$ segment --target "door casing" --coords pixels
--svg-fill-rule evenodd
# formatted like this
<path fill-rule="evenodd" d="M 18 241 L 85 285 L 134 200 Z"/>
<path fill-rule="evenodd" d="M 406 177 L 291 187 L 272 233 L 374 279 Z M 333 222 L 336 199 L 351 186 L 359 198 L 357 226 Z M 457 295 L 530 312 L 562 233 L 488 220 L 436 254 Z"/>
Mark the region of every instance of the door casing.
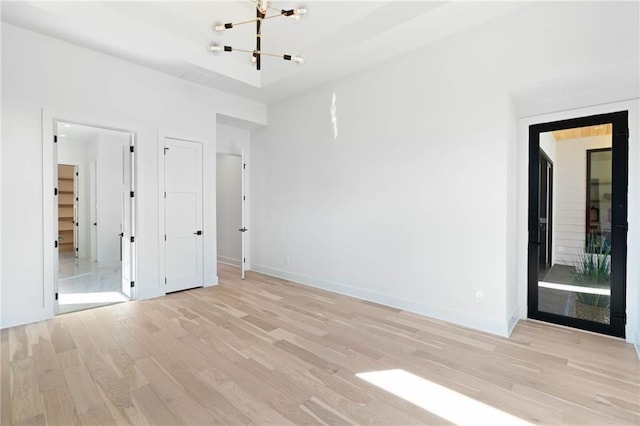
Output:
<path fill-rule="evenodd" d="M 58 285 L 59 255 L 57 238 L 58 232 L 57 191 L 53 191 L 58 186 L 57 179 L 58 152 L 56 127 L 58 122 L 80 125 L 125 133 L 129 134 L 132 147 L 137 139 L 137 132 L 121 128 L 95 124 L 91 121 L 70 120 L 61 116 L 53 114 L 46 110 L 42 110 L 43 170 L 43 239 L 46 243 L 51 238 L 55 244 L 51 244 L 47 250 L 45 247 L 43 263 L 45 273 L 43 277 L 43 307 L 47 317 L 52 317 L 58 314 L 59 306 L 56 297 L 58 293 Z M 131 278 L 134 282 L 137 276 L 136 265 L 137 257 L 135 247 L 132 242 L 131 259 Z M 137 218 L 136 198 L 131 198 L 131 226 L 134 230 Z M 132 188 L 134 188 L 137 176 L 135 162 L 132 158 L 130 165 L 130 176 Z M 137 290 L 131 287 L 130 300 L 134 300 L 137 296 Z"/>
<path fill-rule="evenodd" d="M 529 125 L 529 186 L 528 209 L 528 250 L 527 271 L 528 289 L 527 293 L 528 317 L 531 318 L 619 337 L 625 337 L 626 314 L 626 290 L 628 209 L 628 154 L 629 146 L 628 111 L 615 112 Z M 540 134 L 551 131 L 605 124 L 612 123 L 612 232 L 611 239 L 612 249 L 611 276 L 611 312 L 610 325 L 544 312 L 538 310 L 538 248 L 537 239 L 539 216 L 537 205 L 539 194 L 539 170 Z"/>

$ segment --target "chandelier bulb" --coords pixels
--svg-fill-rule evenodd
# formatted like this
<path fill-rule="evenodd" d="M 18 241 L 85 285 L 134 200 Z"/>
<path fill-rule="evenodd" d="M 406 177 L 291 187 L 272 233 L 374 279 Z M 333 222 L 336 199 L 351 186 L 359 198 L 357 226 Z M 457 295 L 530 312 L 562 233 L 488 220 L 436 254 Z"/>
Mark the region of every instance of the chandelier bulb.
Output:
<path fill-rule="evenodd" d="M 268 9 L 269 9 L 269 0 L 256 0 L 257 6 L 256 6 L 259 11 L 263 14 L 266 14 Z"/>
<path fill-rule="evenodd" d="M 221 53 L 224 47 L 216 43 L 212 43 L 209 47 L 209 50 L 213 53 L 217 55 Z"/>
<path fill-rule="evenodd" d="M 301 65 L 305 63 L 305 60 L 303 56 L 301 55 L 295 55 L 293 56 L 292 57 L 292 61 L 297 64 Z"/>

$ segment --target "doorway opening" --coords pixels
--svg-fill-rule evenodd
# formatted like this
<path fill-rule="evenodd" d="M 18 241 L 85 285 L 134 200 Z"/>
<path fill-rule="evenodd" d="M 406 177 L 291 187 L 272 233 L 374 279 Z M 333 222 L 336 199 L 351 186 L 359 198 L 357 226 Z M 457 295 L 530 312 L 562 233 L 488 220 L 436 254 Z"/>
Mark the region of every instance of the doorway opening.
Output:
<path fill-rule="evenodd" d="M 57 184 L 54 193 L 57 199 L 57 207 L 54 211 L 57 240 L 56 245 L 54 288 L 55 292 L 55 312 L 61 314 L 129 300 L 134 286 L 134 186 L 134 134 L 126 132 L 56 120 L 54 124 L 54 159 Z"/>
<path fill-rule="evenodd" d="M 247 230 L 245 219 L 245 205 L 246 201 L 245 180 L 246 164 L 243 150 L 240 155 L 218 153 L 216 159 L 216 191 L 217 203 L 216 207 L 217 227 L 217 259 L 219 263 L 240 267 L 242 280 L 245 278 L 246 269 L 245 238 Z"/>
<path fill-rule="evenodd" d="M 529 128 L 529 230 L 528 273 L 528 316 L 532 318 L 624 338 L 625 326 L 628 155 L 628 111 L 533 125 Z"/>
<path fill-rule="evenodd" d="M 218 153 L 216 157 L 216 198 L 217 238 L 217 258 L 218 262 L 238 267 L 242 267 L 242 239 L 239 231 L 242 227 L 242 159 L 240 155 L 232 154 L 222 154 Z"/>

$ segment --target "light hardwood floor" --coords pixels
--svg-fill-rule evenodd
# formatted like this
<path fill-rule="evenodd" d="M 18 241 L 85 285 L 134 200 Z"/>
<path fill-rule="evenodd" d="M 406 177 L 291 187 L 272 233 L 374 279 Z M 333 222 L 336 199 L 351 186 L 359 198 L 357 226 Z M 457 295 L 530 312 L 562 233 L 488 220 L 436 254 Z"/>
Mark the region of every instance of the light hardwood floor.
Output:
<path fill-rule="evenodd" d="M 402 369 L 532 423 L 557 424 L 640 424 L 640 364 L 632 346 L 620 340 L 523 320 L 508 340 L 401 311 L 251 273 L 241 282 L 236 268 L 220 265 L 220 286 L 183 292 L 152 300 L 121 304 L 58 316 L 53 320 L 1 330 L 1 355 L 0 424 L 227 424 L 441 424 L 447 421 L 355 376 L 361 372 Z M 493 424 L 490 418 L 476 418 L 472 423 Z M 465 410 L 461 404 L 452 409 Z"/>

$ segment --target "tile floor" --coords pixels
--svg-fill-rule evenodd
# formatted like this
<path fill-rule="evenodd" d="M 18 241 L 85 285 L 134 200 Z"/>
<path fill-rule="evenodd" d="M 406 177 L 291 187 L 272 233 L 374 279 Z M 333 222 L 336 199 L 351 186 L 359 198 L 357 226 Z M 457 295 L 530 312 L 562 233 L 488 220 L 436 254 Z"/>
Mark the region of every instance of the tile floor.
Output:
<path fill-rule="evenodd" d="M 59 278 L 58 282 L 59 304 L 59 313 L 66 313 L 129 300 L 121 291 L 121 262 L 109 263 L 99 263 L 86 258 L 76 259 L 71 253 L 59 255 Z"/>

